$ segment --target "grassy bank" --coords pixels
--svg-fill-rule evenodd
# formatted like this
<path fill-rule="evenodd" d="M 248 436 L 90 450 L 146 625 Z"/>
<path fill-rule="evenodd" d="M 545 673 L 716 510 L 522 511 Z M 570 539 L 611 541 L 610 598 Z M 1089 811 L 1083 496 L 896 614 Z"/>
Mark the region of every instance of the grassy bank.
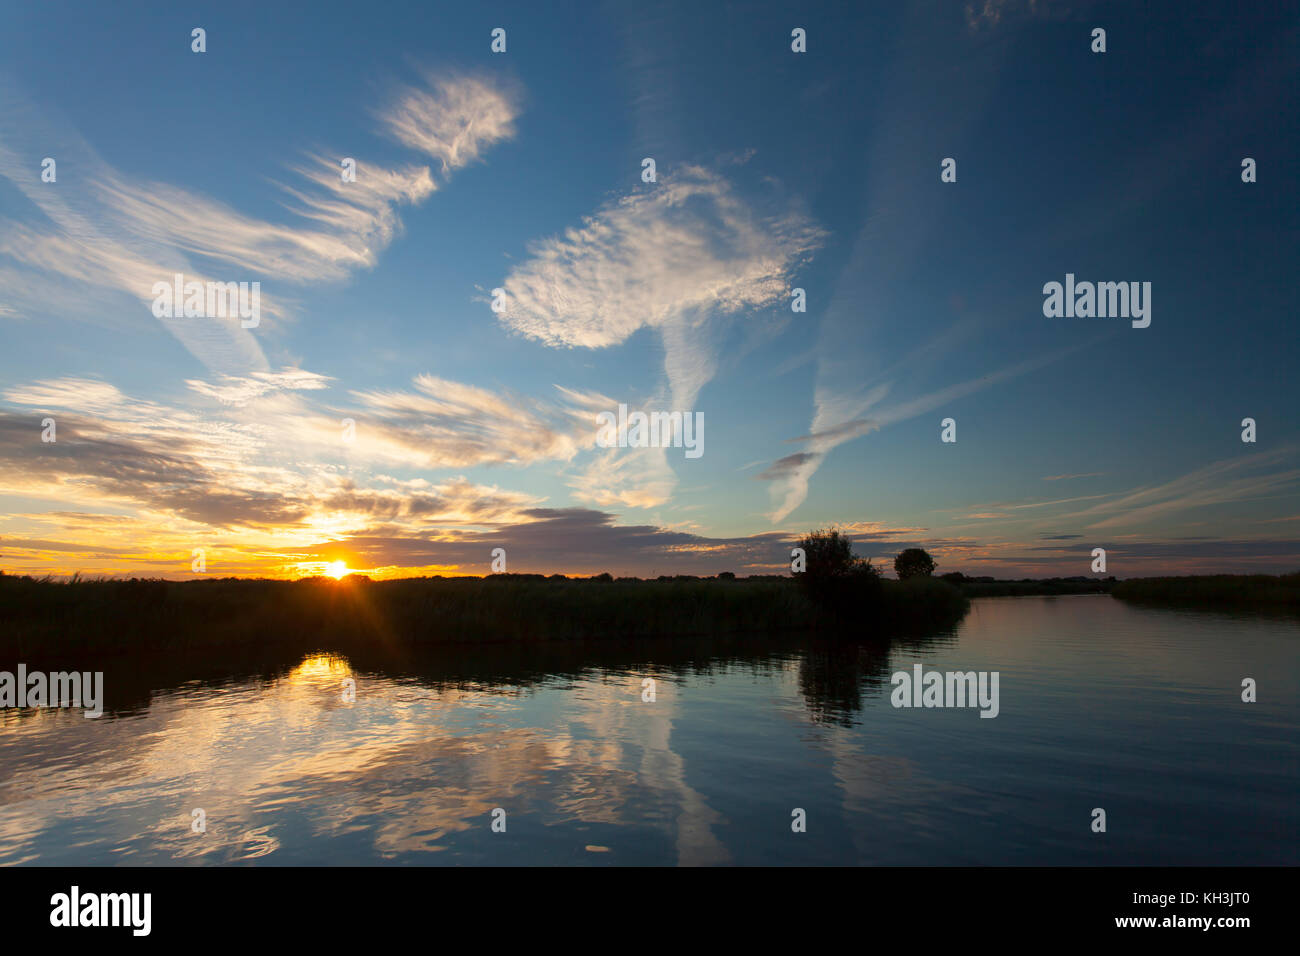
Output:
<path fill-rule="evenodd" d="M 1283 575 L 1224 575 L 1140 578 L 1118 582 L 1112 591 L 1114 597 L 1131 602 L 1157 605 L 1218 606 L 1247 608 L 1251 607 L 1300 610 L 1300 572 Z"/>
<path fill-rule="evenodd" d="M 997 580 L 977 580 L 967 579 L 958 583 L 964 594 L 971 598 L 1001 596 L 1041 596 L 1109 593 L 1116 583 L 1114 579 L 1053 578 L 1047 579 Z"/>
<path fill-rule="evenodd" d="M 356 578 L 285 581 L 225 579 L 185 582 L 154 580 L 55 581 L 0 575 L 0 653 L 12 658 L 59 651 L 147 649 L 171 653 L 252 644 L 275 643 L 307 649 L 375 644 L 397 647 L 446 642 L 518 642 L 560 640 L 617 640 L 754 631 L 821 631 L 849 637 L 893 633 L 918 633 L 955 626 L 968 607 L 958 589 L 938 580 L 891 581 L 841 614 L 812 602 L 794 580 L 778 577 L 645 580 L 497 575 L 484 578 L 425 578 L 379 581 Z"/>

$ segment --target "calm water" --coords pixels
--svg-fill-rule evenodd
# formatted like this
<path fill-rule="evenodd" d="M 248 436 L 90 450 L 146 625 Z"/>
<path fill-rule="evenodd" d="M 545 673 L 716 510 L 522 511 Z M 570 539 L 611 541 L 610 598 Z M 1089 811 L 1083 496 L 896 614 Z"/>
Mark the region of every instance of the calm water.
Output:
<path fill-rule="evenodd" d="M 979 599 L 956 633 L 924 641 L 847 647 L 773 637 L 649 644 L 619 651 L 581 646 L 451 648 L 417 661 L 359 661 L 326 654 L 258 669 L 225 683 L 182 681 L 183 662 L 155 675 L 120 662 L 105 665 L 109 713 L 95 721 L 67 711 L 0 711 L 0 863 L 77 864 L 1296 864 L 1300 784 L 1300 625 L 1294 620 L 1132 608 L 1105 596 Z M 896 709 L 890 705 L 890 674 L 918 663 L 929 669 L 1000 672 L 1000 716 L 982 720 L 975 709 Z M 1242 677 L 1258 680 L 1258 703 L 1240 702 Z M 1107 833 L 1090 832 L 1093 807 L 1107 810 Z M 792 809 L 806 811 L 807 832 L 791 832 Z M 491 832 L 493 809 L 506 810 L 506 833 Z M 206 811 L 206 833 L 191 831 L 193 808 Z M 345 677 L 356 679 L 356 702 L 342 700 Z M 645 677 L 656 680 L 654 703 L 641 700 Z"/>

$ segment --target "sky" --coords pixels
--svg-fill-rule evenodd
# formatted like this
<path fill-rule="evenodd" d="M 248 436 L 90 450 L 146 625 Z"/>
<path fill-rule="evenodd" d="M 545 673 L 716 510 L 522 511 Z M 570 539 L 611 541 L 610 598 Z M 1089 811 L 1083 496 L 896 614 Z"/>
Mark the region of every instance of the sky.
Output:
<path fill-rule="evenodd" d="M 343 566 L 377 577 L 490 573 L 498 547 L 512 573 L 785 574 L 799 534 L 836 525 L 878 564 L 907 547 L 926 547 L 944 571 L 1005 577 L 1091 575 L 1099 547 L 1113 576 L 1300 570 L 1300 388 L 1296 383 L 1298 6 L 1272 3 L 1245 15 L 1215 6 L 957 0 L 887 4 L 343 4 L 0 4 L 0 570 L 40 575 L 299 577 Z M 1048 283 L 1137 282 L 1148 319 L 1045 314 Z M 610 443 L 599 422 L 620 409 L 680 413 L 699 425 L 697 448 Z M 257 284 L 256 316 L 159 303 L 178 273 L 184 282 Z"/>

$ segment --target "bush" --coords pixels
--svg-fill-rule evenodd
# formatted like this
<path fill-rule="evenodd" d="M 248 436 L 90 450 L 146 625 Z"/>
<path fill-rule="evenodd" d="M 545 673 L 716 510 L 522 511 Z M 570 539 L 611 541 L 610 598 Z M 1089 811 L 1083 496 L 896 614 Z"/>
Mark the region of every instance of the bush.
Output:
<path fill-rule="evenodd" d="M 900 581 L 919 576 L 931 576 L 936 567 L 936 563 L 924 549 L 918 548 L 910 548 L 901 552 L 896 558 L 894 564 L 895 572 Z"/>
<path fill-rule="evenodd" d="M 814 531 L 800 539 L 798 546 L 803 549 L 805 556 L 805 569 L 797 575 L 806 595 L 815 603 L 839 615 L 873 604 L 880 594 L 880 571 L 868 562 L 853 555 L 851 543 L 848 538 L 836 529 Z"/>
<path fill-rule="evenodd" d="M 854 557 L 850 540 L 836 529 L 816 530 L 800 539 L 798 545 L 805 553 L 805 567 L 803 573 L 806 579 L 823 579 L 851 572 L 859 559 Z"/>
<path fill-rule="evenodd" d="M 1116 584 L 1111 593 L 1121 600 L 1157 604 L 1216 605 L 1256 607 L 1289 607 L 1300 611 L 1300 572 L 1281 575 L 1212 575 L 1129 579 Z"/>

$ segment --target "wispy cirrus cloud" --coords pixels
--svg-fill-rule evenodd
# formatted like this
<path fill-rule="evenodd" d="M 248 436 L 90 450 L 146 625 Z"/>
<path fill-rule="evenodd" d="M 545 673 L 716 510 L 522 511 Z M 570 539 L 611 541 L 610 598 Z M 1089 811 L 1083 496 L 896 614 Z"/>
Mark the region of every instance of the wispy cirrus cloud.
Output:
<path fill-rule="evenodd" d="M 427 72 L 425 88 L 404 87 L 393 101 L 376 115 L 388 135 L 407 146 L 420 151 L 439 161 L 444 172 L 467 165 L 481 158 L 484 151 L 495 143 L 513 138 L 519 109 L 519 92 L 502 86 L 501 80 L 465 75 L 443 77 Z"/>
<path fill-rule="evenodd" d="M 742 199 L 723 176 L 698 166 L 684 166 L 637 193 L 609 202 L 566 233 L 531 243 L 529 258 L 512 270 L 503 283 L 507 305 L 499 320 L 513 331 L 553 347 L 602 349 L 620 344 L 642 329 L 654 329 L 663 343 L 665 386 L 637 405 L 644 411 L 694 411 L 701 388 L 716 375 L 721 349 L 738 316 L 785 301 L 793 275 L 821 243 L 825 235 L 795 204 L 781 203 L 771 208 Z M 668 502 L 678 481 L 664 450 L 607 448 L 573 475 L 570 482 L 578 499 L 595 504 L 647 508 Z"/>
<path fill-rule="evenodd" d="M 66 378 L 8 389 L 3 396 L 12 408 L 0 411 L 0 492 L 98 508 L 123 508 L 170 528 L 176 521 L 191 529 L 250 529 L 293 537 L 366 528 L 377 522 L 397 522 L 409 532 L 439 524 L 482 524 L 510 520 L 544 500 L 538 496 L 470 483 L 460 475 L 436 481 L 371 474 L 364 466 L 352 471 L 319 459 L 316 467 L 303 467 L 293 433 L 284 431 L 279 417 L 260 413 L 241 420 L 205 415 L 133 399 L 106 382 Z M 273 376 L 224 387 L 232 389 L 318 385 L 320 378 L 293 368 Z M 42 414 L 56 416 L 57 436 L 54 442 L 42 442 Z M 339 458 L 341 445 L 335 431 L 333 449 Z"/>
<path fill-rule="evenodd" d="M 1046 366 L 1083 346 L 1071 346 L 1013 364 L 1002 369 L 879 409 L 872 408 L 895 388 L 894 382 L 868 382 L 855 390 L 845 391 L 818 386 L 816 408 L 810 434 L 788 441 L 805 442 L 806 451 L 781 458 L 758 477 L 773 482 L 772 492 L 775 508 L 769 519 L 776 523 L 782 521 L 807 498 L 811 478 L 830 452 L 844 443 L 890 425 L 913 418 L 983 389 Z"/>
<path fill-rule="evenodd" d="M 110 166 L 74 131 L 18 94 L 12 81 L 0 79 L 0 169 L 42 215 L 37 221 L 0 220 L 0 281 L 0 291 L 16 314 L 46 311 L 52 307 L 85 305 L 67 291 L 70 285 L 118 291 L 149 306 L 155 285 L 180 273 L 193 282 L 230 281 L 211 273 L 223 267 L 292 284 L 344 279 L 357 269 L 370 268 L 401 229 L 398 207 L 425 201 L 437 187 L 427 165 L 389 169 L 361 161 L 356 181 L 343 183 L 337 157 L 319 154 L 292 168 L 299 182 L 282 187 L 291 200 L 288 220 L 279 221 L 248 215 L 215 198 L 181 187 L 138 179 Z M 429 77 L 433 90 L 406 89 L 389 111 L 378 114 L 383 131 L 439 160 L 444 174 L 478 157 L 492 144 L 512 135 L 516 101 L 483 79 Z M 269 369 L 257 337 L 234 319 L 158 319 L 199 360 L 216 373 L 237 375 Z M 47 184 L 30 174 L 23 156 L 36 155 L 39 143 L 60 142 L 59 162 L 78 171 L 75 180 Z M 271 318 L 287 318 L 292 311 L 281 290 L 262 290 L 261 311 Z"/>
<path fill-rule="evenodd" d="M 1005 20 L 1010 22 L 1047 17 L 1063 17 L 1079 12 L 1084 8 L 1092 5 L 1091 0 L 1074 0 L 1067 2 L 1060 0 L 970 0 L 963 8 L 966 24 L 972 31 L 997 28 Z"/>
<path fill-rule="evenodd" d="M 331 381 L 329 377 L 297 368 L 285 368 L 278 371 L 256 372 L 246 376 L 223 376 L 219 383 L 212 383 L 201 380 L 186 380 L 186 385 L 197 394 L 216 399 L 226 405 L 242 405 L 268 394 L 280 391 L 318 390 L 328 388 Z"/>
<path fill-rule="evenodd" d="M 591 407 L 610 407 L 611 399 L 558 388 L 562 400 L 548 401 L 507 392 L 499 392 L 430 375 L 417 376 L 412 390 L 354 391 L 365 424 L 367 446 L 375 453 L 426 467 L 467 467 L 477 465 L 523 465 L 543 460 L 568 461 L 582 448 L 594 445 L 597 425 Z"/>
<path fill-rule="evenodd" d="M 1280 470 L 1276 466 L 1296 458 L 1296 448 L 1290 444 L 1275 449 L 1212 463 L 1171 481 L 1145 487 L 1073 513 L 1069 518 L 1091 529 L 1142 527 L 1174 513 L 1247 501 L 1266 496 L 1295 493 L 1300 484 L 1300 468 L 1284 468 Z"/>
<path fill-rule="evenodd" d="M 671 498 L 678 480 L 669 463 L 666 448 L 647 448 L 617 448 L 599 449 L 596 458 L 572 475 L 569 482 L 576 499 L 602 506 L 622 505 L 637 508 L 651 508 L 667 503 Z"/>
<path fill-rule="evenodd" d="M 681 573 L 712 574 L 729 566 L 739 573 L 780 573 L 788 570 L 790 538 L 785 532 L 768 532 L 751 536 L 711 537 L 651 524 L 620 524 L 616 514 L 585 508 L 539 508 L 522 511 L 517 522 L 492 528 L 459 530 L 435 538 L 405 534 L 395 529 L 382 529 L 377 533 L 350 537 L 346 545 L 358 555 L 362 566 L 381 567 L 442 566 L 479 574 L 487 570 L 491 549 L 503 546 L 509 555 L 511 569 L 523 572 L 546 572 L 561 567 L 576 575 L 609 571 L 616 574 Z M 295 553 L 296 558 L 321 561 L 331 552 L 325 545 L 311 551 Z"/>
<path fill-rule="evenodd" d="M 428 167 L 408 167 L 402 170 L 364 169 L 355 182 L 342 182 L 337 159 L 316 156 L 312 164 L 295 170 L 314 188 L 285 188 L 299 203 L 290 211 L 315 227 L 277 223 L 243 214 L 222 203 L 185 189 L 161 183 L 133 183 L 114 173 L 98 183 L 98 194 L 120 226 L 139 239 L 226 264 L 241 271 L 297 283 L 342 279 L 355 269 L 371 267 L 400 228 L 397 205 L 419 203 L 435 192 Z"/>
<path fill-rule="evenodd" d="M 971 60 L 967 25 L 954 20 L 960 9 L 940 11 L 919 5 L 907 11 L 894 47 L 897 60 L 879 94 L 880 109 L 872 142 L 863 159 L 866 194 L 838 198 L 859 207 L 861 227 L 817 325 L 812 420 L 803 448 L 807 457 L 777 473 L 770 489 L 773 523 L 784 521 L 808 496 L 811 480 L 827 457 L 840 445 L 870 432 L 916 416 L 1043 367 L 1069 354 L 1074 347 L 1043 353 L 949 385 L 925 379 L 934 363 L 988 331 L 995 322 L 976 318 L 959 319 L 884 368 L 869 344 L 873 331 L 901 322 L 899 298 L 905 302 L 915 290 L 900 285 L 900 276 L 913 275 L 916 262 L 927 255 L 927 241 L 943 217 L 951 194 L 933 187 L 933 178 L 896 179 L 895 171 L 912 167 L 917 156 L 931 155 L 935 142 L 959 142 L 980 118 L 997 90 L 998 55 Z M 924 125 L 905 104 L 931 98 L 925 89 L 933 70 L 944 70 L 954 61 L 966 64 L 965 81 L 935 105 Z M 998 0 L 972 14 L 992 21 L 1005 15 L 1009 4 Z"/>
<path fill-rule="evenodd" d="M 692 409 L 699 390 L 715 373 L 721 325 L 730 316 L 777 303 L 788 295 L 791 275 L 821 242 L 823 233 L 798 208 L 787 206 L 766 214 L 739 197 L 723 177 L 697 166 L 685 166 L 646 189 L 606 204 L 577 226 L 560 235 L 532 243 L 529 258 L 510 272 L 503 284 L 508 299 L 500 321 L 518 333 L 556 347 L 605 348 L 625 341 L 640 328 L 654 328 L 662 337 L 671 400 L 675 409 Z"/>
<path fill-rule="evenodd" d="M 67 563 L 105 573 L 163 568 L 185 575 L 193 547 L 209 552 L 209 571 L 282 574 L 345 553 L 356 567 L 483 571 L 487 545 L 511 547 L 512 567 L 538 562 L 574 569 L 639 571 L 648 562 L 676 572 L 714 570 L 718 560 L 735 560 L 741 569 L 770 570 L 785 550 L 779 535 L 717 539 L 651 525 L 622 526 L 613 514 L 583 509 L 547 509 L 538 495 L 477 483 L 458 475 L 434 482 L 330 465 L 303 468 L 297 446 L 277 415 L 267 415 L 267 404 L 298 397 L 293 385 L 317 392 L 324 376 L 290 369 L 195 390 L 237 400 L 224 410 L 249 415 L 232 419 L 135 400 L 106 381 L 61 379 L 10 388 L 2 395 L 9 407 L 0 411 L 0 493 L 59 503 L 57 509 L 6 517 L 0 546 L 9 567 L 56 571 Z M 564 390 L 555 403 L 535 403 L 521 421 L 518 398 L 427 377 L 410 394 L 365 396 L 377 413 L 412 412 L 463 427 L 464 435 L 437 450 L 462 449 L 466 461 L 478 462 L 548 422 L 595 430 L 583 405 L 604 404 L 604 397 Z M 515 457 L 567 455 L 582 440 L 577 430 L 516 446 Z M 57 415 L 57 442 L 41 442 L 41 415 Z"/>

